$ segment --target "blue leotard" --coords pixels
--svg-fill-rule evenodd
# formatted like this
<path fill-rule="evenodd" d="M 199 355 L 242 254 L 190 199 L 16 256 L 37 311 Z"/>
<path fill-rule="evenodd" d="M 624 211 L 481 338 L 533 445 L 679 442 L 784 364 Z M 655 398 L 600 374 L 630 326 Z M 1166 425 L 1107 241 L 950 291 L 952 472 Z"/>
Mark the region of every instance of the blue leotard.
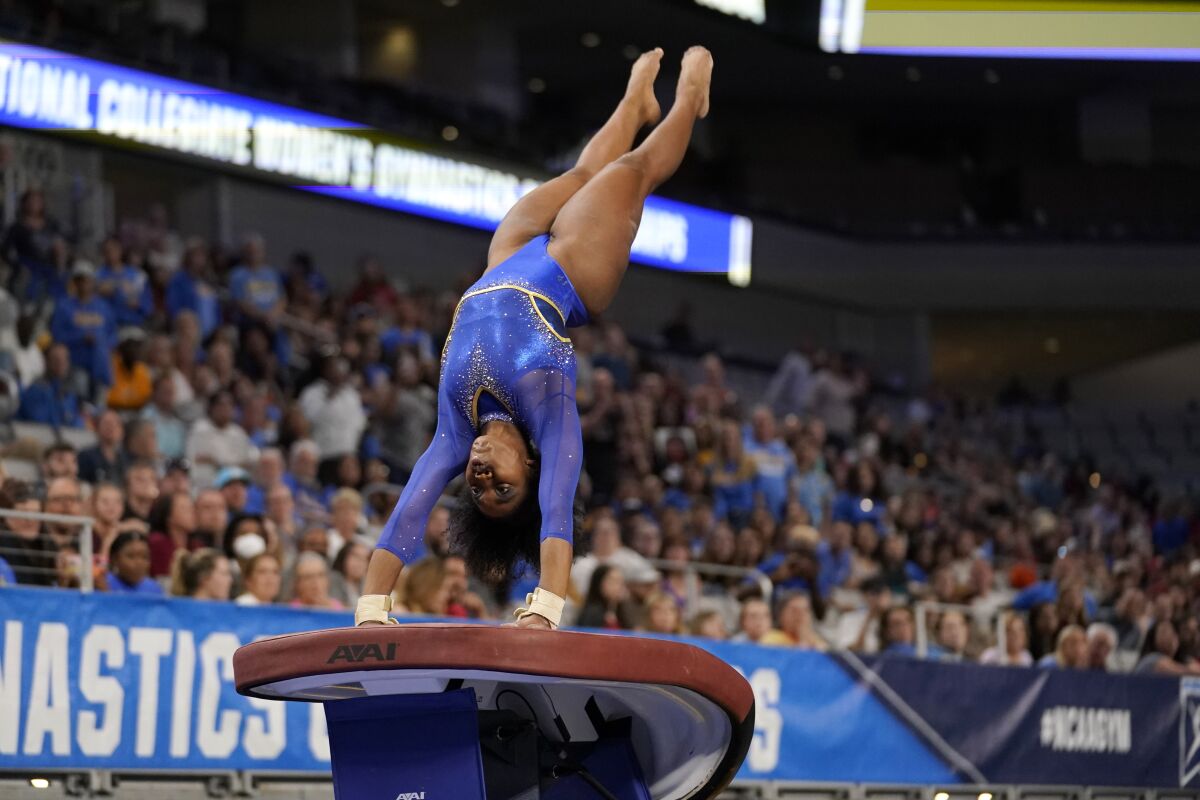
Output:
<path fill-rule="evenodd" d="M 537 448 L 541 459 L 538 498 L 542 515 L 541 539 L 553 537 L 571 541 L 574 499 L 582 462 L 582 439 L 575 397 L 576 363 L 565 329 L 587 323 L 587 311 L 563 270 L 547 253 L 548 236 L 539 236 L 479 280 L 464 295 L 457 308 L 442 356 L 438 400 L 438 424 L 431 443 L 414 467 L 413 473 L 381 534 L 378 546 L 406 561 L 420 551 L 428 516 L 448 483 L 465 469 L 472 443 L 483 423 L 499 418 L 515 423 Z"/>

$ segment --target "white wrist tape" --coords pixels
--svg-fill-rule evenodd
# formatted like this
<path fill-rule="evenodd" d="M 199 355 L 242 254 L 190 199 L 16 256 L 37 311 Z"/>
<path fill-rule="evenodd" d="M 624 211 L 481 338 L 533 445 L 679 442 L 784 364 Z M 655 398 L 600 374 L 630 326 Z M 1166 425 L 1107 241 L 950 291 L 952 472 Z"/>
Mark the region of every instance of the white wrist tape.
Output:
<path fill-rule="evenodd" d="M 562 613 L 565 603 L 565 599 L 543 588 L 539 587 L 527 596 L 526 601 L 528 607 L 518 608 L 514 613 L 518 620 L 531 615 L 541 616 L 549 622 L 552 628 L 557 629 L 560 625 Z"/>
<path fill-rule="evenodd" d="M 387 624 L 399 624 L 387 614 L 393 607 L 392 597 L 388 595 L 363 595 L 358 600 L 355 612 L 355 625 L 357 626 L 369 621 Z"/>

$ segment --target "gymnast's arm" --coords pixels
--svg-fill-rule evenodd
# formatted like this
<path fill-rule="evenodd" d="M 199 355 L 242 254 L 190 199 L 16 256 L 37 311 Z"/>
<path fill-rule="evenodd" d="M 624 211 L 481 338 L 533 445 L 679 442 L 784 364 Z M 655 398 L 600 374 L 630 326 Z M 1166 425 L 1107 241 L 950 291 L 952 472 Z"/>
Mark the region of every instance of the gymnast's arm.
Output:
<path fill-rule="evenodd" d="M 543 392 L 531 414 L 536 441 L 540 454 L 539 502 L 542 519 L 540 535 L 540 587 L 564 598 L 569 590 L 570 571 L 573 559 L 573 531 L 575 499 L 581 471 L 583 452 L 582 436 L 573 382 L 569 376 L 555 370 L 544 373 Z"/>
<path fill-rule="evenodd" d="M 377 547 L 371 556 L 364 584 L 364 595 L 390 595 L 406 560 L 411 558 L 422 541 L 429 515 L 449 482 L 464 469 L 473 436 L 469 426 L 451 407 L 448 399 L 439 392 L 438 423 L 431 443 L 417 462 L 401 496 L 381 533 Z"/>

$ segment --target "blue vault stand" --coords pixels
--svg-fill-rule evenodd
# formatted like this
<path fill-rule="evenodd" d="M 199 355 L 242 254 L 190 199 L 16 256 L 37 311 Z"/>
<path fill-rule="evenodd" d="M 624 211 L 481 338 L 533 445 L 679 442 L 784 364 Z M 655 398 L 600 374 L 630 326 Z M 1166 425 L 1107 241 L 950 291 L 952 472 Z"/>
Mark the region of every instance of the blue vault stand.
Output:
<path fill-rule="evenodd" d="M 605 790 L 620 800 L 651 800 L 627 730 L 608 730 L 595 742 L 564 745 L 547 742 L 534 731 L 517 759 L 494 759 L 495 747 L 481 748 L 481 736 L 491 740 L 498 730 L 482 724 L 474 693 L 470 688 L 434 694 L 401 694 L 338 700 L 324 703 L 330 744 L 335 797 L 339 800 L 560 800 L 604 797 L 585 781 L 581 771 L 602 784 Z M 489 790 L 488 784 L 512 786 L 513 773 L 524 775 L 520 789 Z"/>

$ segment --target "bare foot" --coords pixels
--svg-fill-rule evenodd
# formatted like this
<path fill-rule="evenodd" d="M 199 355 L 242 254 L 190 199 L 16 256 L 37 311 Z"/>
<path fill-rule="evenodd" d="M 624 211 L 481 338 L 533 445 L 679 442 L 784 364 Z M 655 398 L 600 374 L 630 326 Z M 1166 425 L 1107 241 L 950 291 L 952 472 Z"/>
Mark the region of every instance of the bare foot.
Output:
<path fill-rule="evenodd" d="M 693 46 L 686 51 L 682 59 L 680 76 L 677 91 L 677 98 L 691 94 L 697 100 L 697 118 L 703 118 L 707 116 L 709 109 L 709 93 L 713 61 L 711 53 L 704 46 Z"/>
<path fill-rule="evenodd" d="M 656 48 L 640 55 L 632 67 L 625 97 L 636 104 L 643 124 L 655 124 L 661 119 L 661 110 L 654 93 L 654 81 L 657 76 L 663 54 L 662 48 Z"/>

